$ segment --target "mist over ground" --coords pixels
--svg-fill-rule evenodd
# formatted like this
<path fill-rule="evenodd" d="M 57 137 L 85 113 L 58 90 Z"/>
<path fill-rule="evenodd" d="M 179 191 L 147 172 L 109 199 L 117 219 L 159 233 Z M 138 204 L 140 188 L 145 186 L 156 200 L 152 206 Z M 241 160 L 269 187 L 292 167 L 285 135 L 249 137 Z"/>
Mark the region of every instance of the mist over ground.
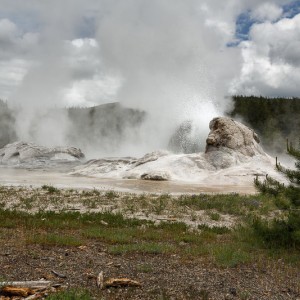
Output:
<path fill-rule="evenodd" d="M 208 130 L 208 123 L 213 117 L 224 114 L 232 105 L 229 94 L 250 94 L 270 96 L 297 96 L 300 80 L 299 53 L 294 51 L 300 42 L 299 32 L 300 24 L 299 1 L 248 1 L 232 0 L 220 3 L 220 1 L 172 0 L 161 1 L 125 0 L 54 1 L 41 3 L 35 0 L 21 1 L 0 0 L 0 66 L 0 98 L 5 99 L 13 114 L 16 138 L 48 146 L 71 144 L 92 155 L 140 155 L 153 150 L 170 148 L 176 152 L 184 151 L 185 145 L 172 147 L 172 138 L 182 129 L 190 128 L 189 135 L 198 139 L 197 145 L 190 145 L 188 151 L 203 149 Z M 93 109 L 80 114 L 62 107 L 91 107 L 116 102 L 121 104 L 111 109 Z M 105 123 L 107 129 L 95 133 L 84 132 L 85 124 L 90 116 L 90 128 L 97 128 L 97 124 Z"/>

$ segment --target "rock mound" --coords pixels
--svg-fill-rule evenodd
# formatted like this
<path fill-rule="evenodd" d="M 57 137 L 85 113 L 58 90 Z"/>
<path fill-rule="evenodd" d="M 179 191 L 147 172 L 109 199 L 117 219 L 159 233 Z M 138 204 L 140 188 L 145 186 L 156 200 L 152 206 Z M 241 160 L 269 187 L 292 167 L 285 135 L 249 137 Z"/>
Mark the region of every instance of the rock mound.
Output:
<path fill-rule="evenodd" d="M 226 117 L 217 117 L 212 120 L 209 125 L 210 130 L 211 130 L 206 141 L 206 153 L 213 151 L 220 151 L 224 147 L 238 152 L 246 156 L 250 156 L 251 157 L 257 154 L 264 154 L 264 152 L 259 145 L 260 141 L 257 135 L 253 130 L 242 124 L 230 118 Z"/>
<path fill-rule="evenodd" d="M 0 164 L 9 165 L 17 165 L 28 164 L 28 166 L 34 167 L 40 165 L 46 165 L 51 163 L 68 162 L 74 162 L 82 160 L 84 156 L 80 149 L 73 147 L 45 147 L 37 145 L 33 143 L 28 143 L 19 141 L 11 144 L 6 145 L 4 148 L 0 149 Z"/>
<path fill-rule="evenodd" d="M 209 123 L 210 132 L 206 141 L 206 146 L 205 157 L 209 163 L 217 169 L 224 169 L 242 163 L 249 162 L 253 157 L 258 155 L 266 158 L 266 154 L 259 144 L 259 139 L 257 135 L 253 130 L 242 124 L 228 117 L 219 117 L 214 119 Z"/>

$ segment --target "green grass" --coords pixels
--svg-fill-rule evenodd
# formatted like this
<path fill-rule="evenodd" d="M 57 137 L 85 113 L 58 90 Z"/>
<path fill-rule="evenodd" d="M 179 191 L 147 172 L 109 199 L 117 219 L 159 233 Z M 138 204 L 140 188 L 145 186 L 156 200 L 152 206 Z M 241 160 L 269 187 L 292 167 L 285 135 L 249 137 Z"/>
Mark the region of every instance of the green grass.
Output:
<path fill-rule="evenodd" d="M 28 210 L 32 209 L 33 208 L 33 204 L 35 201 L 34 197 L 24 198 L 21 197 L 20 200 L 21 203 L 20 208 L 22 208 Z"/>
<path fill-rule="evenodd" d="M 86 213 L 82 214 L 78 212 L 45 212 L 41 211 L 35 214 L 30 214 L 25 212 L 13 210 L 4 210 L 0 209 L 0 227 L 24 227 L 28 229 L 44 228 L 45 229 L 80 229 L 86 227 L 92 227 L 96 226 L 106 228 L 101 221 L 108 223 L 110 227 L 136 227 L 150 222 L 141 220 L 124 218 L 122 214 L 104 213 Z"/>
<path fill-rule="evenodd" d="M 119 197 L 118 193 L 117 193 L 114 191 L 109 191 L 107 192 L 106 192 L 104 196 L 109 199 L 111 200 Z"/>
<path fill-rule="evenodd" d="M 140 226 L 130 227 L 119 227 L 107 228 L 93 227 L 87 228 L 84 232 L 84 237 L 98 239 L 104 242 L 111 244 L 126 244 L 135 243 L 139 241 L 150 242 L 158 242 L 163 240 L 171 243 L 183 241 L 187 239 L 191 239 L 194 237 L 198 239 L 197 235 L 193 234 L 189 234 L 187 226 L 183 223 L 167 223 L 163 222 L 159 225 L 155 225 L 151 222 L 148 222 L 146 228 L 141 228 Z"/>
<path fill-rule="evenodd" d="M 251 258 L 249 252 L 243 250 L 235 247 L 238 246 L 234 244 L 230 245 L 221 245 L 223 244 L 216 246 L 211 249 L 213 257 L 215 258 L 215 262 L 220 266 L 225 267 L 236 267 L 243 264 L 250 262 Z"/>
<path fill-rule="evenodd" d="M 109 254 L 119 255 L 131 253 L 153 254 L 155 254 L 174 253 L 175 249 L 176 248 L 172 245 L 167 244 L 163 243 L 149 243 L 145 242 L 145 243 L 130 244 L 110 246 L 108 249 Z"/>
<path fill-rule="evenodd" d="M 28 236 L 26 240 L 27 244 L 35 244 L 53 246 L 79 246 L 83 244 L 83 241 L 75 237 L 71 236 L 58 234 L 48 233 L 36 233 L 29 236 Z"/>
<path fill-rule="evenodd" d="M 219 221 L 221 218 L 220 214 L 215 212 L 208 212 L 208 214 L 211 219 L 211 220 L 215 221 Z"/>
<path fill-rule="evenodd" d="M 187 206 L 191 209 L 200 210 L 215 210 L 221 213 L 229 214 L 239 216 L 249 214 L 247 213 L 256 211 L 263 214 L 276 207 L 274 203 L 274 198 L 263 195 L 258 195 L 252 196 L 233 194 L 224 194 L 212 195 L 200 194 L 198 195 L 184 195 L 180 196 L 178 200 L 178 204 L 182 206 Z"/>
<path fill-rule="evenodd" d="M 11 230 L 17 233 L 21 232 L 26 238 L 24 242 L 52 246 L 66 246 L 73 247 L 95 242 L 100 243 L 113 255 L 136 253 L 167 255 L 177 254 L 189 259 L 203 257 L 213 261 L 218 265 L 226 267 L 234 267 L 251 262 L 255 262 L 257 256 L 261 256 L 267 259 L 278 259 L 279 255 L 286 261 L 291 261 L 294 265 L 300 263 L 299 249 L 292 249 L 292 256 L 290 255 L 291 248 L 281 249 L 274 249 L 273 245 L 268 245 L 262 237 L 265 231 L 262 231 L 263 227 L 253 228 L 253 221 L 258 215 L 267 221 L 274 212 L 278 213 L 278 206 L 283 207 L 286 200 L 264 195 L 242 196 L 234 194 L 226 195 L 188 195 L 177 197 L 173 197 L 167 194 L 158 196 L 152 195 L 124 195 L 111 191 L 102 193 L 96 190 L 88 191 L 81 191 L 62 190 L 57 192 L 46 186 L 42 188 L 46 193 L 37 189 L 32 191 L 0 187 L 0 200 L 4 201 L 7 197 L 17 197 L 21 200 L 15 210 L 0 209 L 0 229 L 4 230 L 6 235 Z M 56 212 L 42 210 L 36 213 L 29 213 L 30 207 L 36 207 L 42 197 L 45 202 L 59 207 L 65 202 L 73 204 L 73 197 L 77 197 L 85 207 L 92 208 L 102 204 L 110 204 L 115 197 L 125 205 L 124 211 L 131 210 L 135 211 L 144 210 L 149 213 L 166 214 L 172 216 L 179 211 L 190 215 L 198 210 L 205 210 L 212 220 L 221 222 L 222 214 L 229 214 L 239 221 L 243 226 L 236 226 L 230 229 L 223 226 L 217 226 L 199 225 L 193 230 L 183 222 L 173 222 L 167 221 L 156 224 L 151 221 L 125 218 L 121 213 L 101 212 L 92 212 L 84 213 L 63 210 Z M 26 209 L 23 213 L 19 208 Z"/>
<path fill-rule="evenodd" d="M 149 264 L 145 264 L 147 263 L 139 265 L 136 268 L 137 272 L 144 273 L 149 273 L 153 272 L 153 267 Z"/>
<path fill-rule="evenodd" d="M 96 238 L 108 243 L 113 244 L 127 244 L 133 242 L 134 236 L 135 238 L 138 234 L 139 230 L 138 229 L 130 228 L 122 228 L 118 229 L 112 228 L 88 228 L 84 233 L 86 237 L 91 238 Z"/>
<path fill-rule="evenodd" d="M 211 232 L 217 234 L 221 234 L 219 235 L 224 234 L 232 232 L 230 231 L 232 230 L 227 227 L 223 226 L 214 226 L 210 227 L 204 224 L 200 224 L 202 225 L 198 225 L 198 229 L 203 230 L 201 231 Z"/>
<path fill-rule="evenodd" d="M 197 231 L 190 231 L 186 224 L 179 222 L 165 222 L 155 225 L 149 221 L 124 218 L 121 214 L 103 213 L 91 213 L 81 214 L 77 212 L 42 212 L 31 214 L 25 212 L 4 210 L 0 210 L 0 226 L 3 230 L 18 229 L 24 231 L 26 236 L 26 243 L 53 246 L 77 246 L 89 243 L 95 239 L 107 245 L 108 251 L 113 255 L 136 253 L 159 254 L 180 254 L 189 258 L 206 257 L 210 258 L 218 265 L 232 267 L 247 263 L 251 260 L 255 261 L 256 255 L 263 255 L 272 259 L 279 256 L 274 251 L 270 251 L 256 232 L 247 222 L 242 226 L 231 229 L 224 227 L 209 227 L 205 225 L 199 225 Z M 281 249 L 280 255 L 287 261 L 289 256 L 288 249 Z M 300 262 L 299 255 L 295 249 L 293 259 L 293 265 Z M 104 226 L 103 221 L 109 224 Z"/>

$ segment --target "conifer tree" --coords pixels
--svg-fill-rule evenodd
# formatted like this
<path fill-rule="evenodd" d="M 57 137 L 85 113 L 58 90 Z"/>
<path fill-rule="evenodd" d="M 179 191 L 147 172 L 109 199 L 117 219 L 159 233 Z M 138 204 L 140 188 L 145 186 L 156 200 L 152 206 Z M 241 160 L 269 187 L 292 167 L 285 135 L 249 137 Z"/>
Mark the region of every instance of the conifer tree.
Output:
<path fill-rule="evenodd" d="M 255 180 L 255 185 L 261 192 L 274 195 L 278 199 L 285 199 L 289 202 L 284 206 L 282 205 L 283 201 L 278 201 L 282 204 L 280 208 L 286 210 L 285 218 L 273 220 L 271 224 L 266 221 L 262 221 L 261 219 L 256 219 L 253 224 L 254 230 L 269 244 L 273 246 L 295 247 L 300 249 L 300 150 L 293 147 L 293 145 L 287 141 L 287 153 L 296 159 L 295 169 L 289 169 L 282 166 L 276 158 L 276 168 L 281 172 L 285 174 L 291 183 L 287 187 L 267 175 L 264 182 L 260 182 L 257 177 Z M 299 147 L 300 149 L 300 142 Z"/>

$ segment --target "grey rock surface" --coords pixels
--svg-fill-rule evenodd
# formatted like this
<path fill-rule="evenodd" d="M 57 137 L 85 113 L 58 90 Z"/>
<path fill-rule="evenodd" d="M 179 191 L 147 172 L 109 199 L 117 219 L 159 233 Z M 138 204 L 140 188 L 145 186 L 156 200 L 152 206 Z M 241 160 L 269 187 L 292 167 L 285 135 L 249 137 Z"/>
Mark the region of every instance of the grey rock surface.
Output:
<path fill-rule="evenodd" d="M 264 152 L 259 145 L 260 141 L 257 135 L 253 130 L 239 122 L 227 117 L 217 117 L 212 120 L 209 125 L 210 132 L 206 141 L 206 153 L 213 151 L 218 151 L 222 150 L 222 147 L 228 148 L 240 153 L 246 156 L 253 156 L 257 154 L 264 154 Z"/>
<path fill-rule="evenodd" d="M 45 166 L 50 165 L 58 164 L 64 162 L 78 162 L 84 159 L 84 155 L 80 149 L 73 147 L 46 147 L 37 145 L 33 143 L 28 143 L 20 141 L 10 144 L 8 144 L 0 150 L 0 164 L 5 165 L 11 165 L 31 167 L 34 168 L 43 165 Z"/>
<path fill-rule="evenodd" d="M 209 123 L 210 132 L 207 138 L 205 156 L 208 161 L 217 169 L 229 168 L 240 163 L 244 163 L 256 155 L 267 156 L 259 144 L 260 141 L 256 133 L 251 129 L 239 122 L 227 117 L 219 117 L 214 119 Z"/>

